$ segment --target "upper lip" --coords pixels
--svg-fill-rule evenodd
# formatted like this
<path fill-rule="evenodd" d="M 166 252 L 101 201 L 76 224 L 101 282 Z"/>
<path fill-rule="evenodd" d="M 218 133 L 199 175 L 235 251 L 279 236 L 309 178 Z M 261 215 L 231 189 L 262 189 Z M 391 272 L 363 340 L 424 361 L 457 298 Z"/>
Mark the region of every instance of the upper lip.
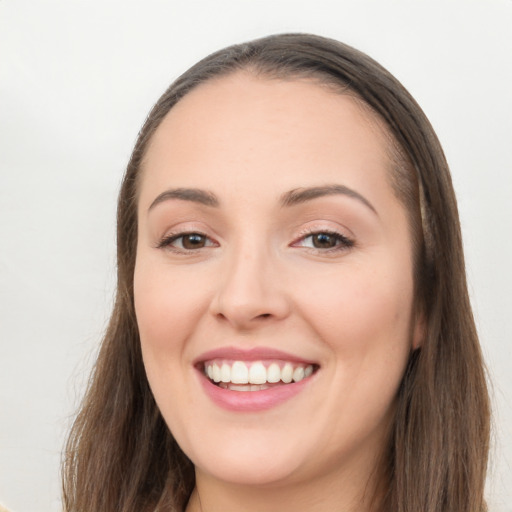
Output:
<path fill-rule="evenodd" d="M 254 361 L 274 359 L 305 364 L 317 364 L 315 361 L 309 360 L 283 351 L 268 347 L 255 347 L 248 349 L 243 349 L 239 347 L 227 346 L 211 350 L 202 354 L 194 360 L 193 365 L 199 365 L 209 360 L 218 359 L 226 359 L 242 361 Z"/>

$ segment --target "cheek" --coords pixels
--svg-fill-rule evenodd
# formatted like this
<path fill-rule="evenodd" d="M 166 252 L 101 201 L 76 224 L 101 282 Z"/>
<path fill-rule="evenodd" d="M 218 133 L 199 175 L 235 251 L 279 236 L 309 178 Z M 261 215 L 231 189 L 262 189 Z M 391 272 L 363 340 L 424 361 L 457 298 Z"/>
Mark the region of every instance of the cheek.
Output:
<path fill-rule="evenodd" d="M 134 292 L 135 308 L 143 350 L 150 347 L 155 350 L 164 351 L 174 351 L 181 347 L 180 340 L 186 339 L 204 309 L 204 291 L 191 276 L 178 272 L 170 272 L 155 264 L 141 262 L 136 265 L 134 277 Z"/>
<path fill-rule="evenodd" d="M 339 272 L 329 280 L 321 280 L 329 287 L 321 286 L 315 279 L 302 294 L 303 300 L 303 311 L 308 311 L 309 324 L 314 327 L 316 334 L 329 349 L 330 356 L 325 362 L 325 369 L 333 386 L 333 392 L 328 395 L 320 408 L 332 419 L 332 434 L 343 438 L 350 431 L 356 437 L 363 437 L 369 434 L 375 426 L 387 421 L 409 357 L 411 345 L 412 279 L 398 269 L 393 272 L 376 269 L 374 273 L 352 267 L 349 272 Z M 332 410 L 339 412 L 332 416 Z"/>
<path fill-rule="evenodd" d="M 199 322 L 204 310 L 204 292 L 195 280 L 184 272 L 157 264 L 157 262 L 140 258 L 136 265 L 134 277 L 134 302 L 141 343 L 142 356 L 148 381 L 156 401 L 171 430 L 180 432 L 180 419 L 183 415 L 176 412 L 187 410 L 185 404 L 190 404 L 190 397 L 184 398 L 185 383 L 190 376 L 190 339 Z"/>
<path fill-rule="evenodd" d="M 370 271 L 367 265 L 353 265 L 324 278 L 312 280 L 306 283 L 301 291 L 303 315 L 307 316 L 316 333 L 330 349 L 332 359 L 345 370 L 345 375 L 357 376 L 359 381 L 366 381 L 369 375 L 371 381 L 382 373 L 383 378 L 399 381 L 411 348 L 411 320 L 413 295 L 412 276 L 401 270 L 404 266 L 387 264 L 385 259 Z"/>

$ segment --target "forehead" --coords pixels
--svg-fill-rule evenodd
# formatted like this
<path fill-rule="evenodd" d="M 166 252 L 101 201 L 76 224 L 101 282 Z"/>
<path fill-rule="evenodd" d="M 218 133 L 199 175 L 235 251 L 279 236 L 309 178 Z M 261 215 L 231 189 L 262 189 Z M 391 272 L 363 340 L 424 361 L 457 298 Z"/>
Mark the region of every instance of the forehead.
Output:
<path fill-rule="evenodd" d="M 175 105 L 166 116 L 154 134 L 148 148 L 143 166 L 142 186 L 149 181 L 161 187 L 169 185 L 165 181 L 171 179 L 181 181 L 178 186 L 189 186 L 199 179 L 205 187 L 212 186 L 225 169 L 231 180 L 260 180 L 263 174 L 268 180 L 297 181 L 302 185 L 318 184 L 318 180 L 328 182 L 337 182 L 341 171 L 351 170 L 350 185 L 357 186 L 359 180 L 367 181 L 373 177 L 382 184 L 383 173 L 389 166 L 387 135 L 379 119 L 355 97 L 345 93 L 341 94 L 310 79 L 281 80 L 255 76 L 248 72 L 239 72 L 208 81 L 195 88 Z"/>

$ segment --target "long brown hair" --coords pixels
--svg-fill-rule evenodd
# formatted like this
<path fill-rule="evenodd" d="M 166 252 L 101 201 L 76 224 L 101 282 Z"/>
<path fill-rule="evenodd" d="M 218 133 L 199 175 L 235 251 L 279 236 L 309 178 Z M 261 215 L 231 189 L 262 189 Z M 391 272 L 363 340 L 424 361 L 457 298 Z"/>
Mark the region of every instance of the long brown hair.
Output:
<path fill-rule="evenodd" d="M 113 313 L 99 353 L 85 398 L 68 439 L 63 464 L 64 505 L 67 512 L 152 512 L 158 510 L 183 511 L 194 485 L 194 466 L 182 452 L 164 422 L 152 397 L 143 366 L 133 300 L 133 280 L 137 239 L 137 184 L 148 142 L 169 110 L 189 91 L 209 79 L 244 70 L 273 79 L 307 78 L 356 96 L 379 117 L 391 141 L 394 166 L 391 181 L 397 195 L 408 210 L 416 249 L 415 278 L 417 308 L 425 318 L 426 335 L 421 347 L 412 353 L 398 394 L 396 412 L 385 463 L 387 493 L 378 508 L 384 512 L 481 512 L 485 510 L 483 494 L 489 443 L 489 402 L 482 358 L 468 296 L 458 212 L 448 166 L 439 142 L 425 115 L 404 87 L 388 72 L 367 55 L 336 41 L 303 33 L 272 36 L 221 50 L 197 63 L 170 86 L 151 111 L 139 135 L 126 172 L 119 196 L 117 226 L 117 293 Z"/>

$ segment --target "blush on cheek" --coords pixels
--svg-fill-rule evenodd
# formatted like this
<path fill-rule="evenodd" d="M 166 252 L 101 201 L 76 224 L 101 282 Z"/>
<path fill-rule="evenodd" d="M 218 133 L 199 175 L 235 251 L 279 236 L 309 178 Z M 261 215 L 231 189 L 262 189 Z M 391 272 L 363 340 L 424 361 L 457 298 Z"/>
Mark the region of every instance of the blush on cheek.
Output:
<path fill-rule="evenodd" d="M 169 339 L 168 333 L 172 324 L 173 309 L 173 294 L 168 290 L 172 290 L 165 283 L 163 279 L 159 279 L 155 272 L 151 271 L 150 266 L 138 264 L 135 269 L 134 282 L 134 302 L 137 321 L 141 338 L 144 343 L 157 344 L 161 344 L 165 345 Z"/>

